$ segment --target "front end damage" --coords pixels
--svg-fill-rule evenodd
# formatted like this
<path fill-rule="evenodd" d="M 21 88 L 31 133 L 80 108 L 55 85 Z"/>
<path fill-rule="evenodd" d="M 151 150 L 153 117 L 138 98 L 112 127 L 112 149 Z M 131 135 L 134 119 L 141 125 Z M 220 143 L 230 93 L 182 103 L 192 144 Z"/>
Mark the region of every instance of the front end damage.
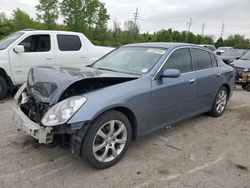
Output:
<path fill-rule="evenodd" d="M 137 78 L 129 77 L 118 77 L 110 78 L 112 77 L 100 78 L 79 78 L 71 81 L 67 80 L 65 85 L 55 81 L 52 83 L 48 82 L 49 78 L 46 80 L 41 80 L 34 82 L 36 75 L 31 71 L 28 78 L 27 83 L 22 86 L 15 95 L 16 104 L 13 108 L 15 122 L 17 129 L 26 133 L 34 138 L 41 144 L 48 144 L 54 146 L 59 145 L 71 147 L 73 153 L 79 153 L 80 151 L 82 140 L 87 130 L 90 123 L 89 121 L 76 122 L 68 124 L 68 121 L 84 104 L 88 100 L 82 96 L 83 94 L 97 90 L 106 87 L 132 80 Z M 86 99 L 79 104 L 70 102 L 70 98 Z M 72 112 L 64 108 L 65 104 L 70 106 L 73 110 Z M 56 117 L 57 115 L 61 113 L 60 117 Z M 76 105 L 78 109 L 74 109 Z"/>
<path fill-rule="evenodd" d="M 41 123 L 41 121 L 45 114 L 50 108 L 49 104 L 37 101 L 28 93 L 25 83 L 18 91 L 15 97 L 16 105 L 12 107 L 14 113 L 13 117 L 17 130 L 26 132 L 29 135 L 36 139 L 41 144 L 49 144 L 53 143 L 58 144 L 70 144 L 76 131 L 82 127 L 84 123 L 83 122 L 69 125 L 65 123 L 60 125 L 52 126 L 46 126 Z"/>

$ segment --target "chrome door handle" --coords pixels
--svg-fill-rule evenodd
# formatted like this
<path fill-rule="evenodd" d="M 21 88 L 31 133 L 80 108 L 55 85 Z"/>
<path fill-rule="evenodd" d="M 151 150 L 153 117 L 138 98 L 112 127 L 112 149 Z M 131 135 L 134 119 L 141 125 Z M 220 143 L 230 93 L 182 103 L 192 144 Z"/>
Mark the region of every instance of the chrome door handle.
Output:
<path fill-rule="evenodd" d="M 193 79 L 189 80 L 189 82 L 190 84 L 195 83 L 196 79 Z"/>

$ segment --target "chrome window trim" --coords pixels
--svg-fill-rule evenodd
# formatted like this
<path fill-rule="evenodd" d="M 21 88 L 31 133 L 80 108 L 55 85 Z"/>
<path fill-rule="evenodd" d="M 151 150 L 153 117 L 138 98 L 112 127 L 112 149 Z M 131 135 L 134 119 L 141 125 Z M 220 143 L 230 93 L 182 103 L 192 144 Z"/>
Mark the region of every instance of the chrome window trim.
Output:
<path fill-rule="evenodd" d="M 180 46 L 182 47 L 177 47 L 170 52 L 163 63 L 162 64 L 158 69 L 154 76 L 153 76 L 152 80 L 155 80 L 156 76 L 158 75 L 160 71 L 166 63 L 171 55 L 177 50 L 186 48 L 190 50 L 191 59 L 192 63 L 192 67 L 194 68 L 194 64 L 192 55 L 191 50 L 193 48 L 199 49 L 207 52 L 212 55 L 214 55 L 209 51 L 211 50 L 200 48 L 202 47 L 196 46 Z M 195 72 L 198 72 L 206 70 L 213 68 L 216 68 L 214 67 L 209 67 L 209 68 L 198 70 L 193 70 L 189 72 L 183 73 L 181 73 L 181 75 L 188 74 Z M 217 59 L 215 55 L 216 61 Z M 218 64 L 218 60 L 217 63 Z M 218 67 L 218 65 L 216 66 Z"/>

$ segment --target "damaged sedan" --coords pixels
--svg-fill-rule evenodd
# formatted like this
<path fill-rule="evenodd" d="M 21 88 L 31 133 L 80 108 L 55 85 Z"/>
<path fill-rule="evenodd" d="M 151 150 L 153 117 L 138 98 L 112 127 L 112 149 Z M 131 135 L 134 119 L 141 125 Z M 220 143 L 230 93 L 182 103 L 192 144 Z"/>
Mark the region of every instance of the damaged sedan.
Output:
<path fill-rule="evenodd" d="M 81 156 L 94 168 L 103 169 L 112 166 L 124 156 L 131 140 L 136 140 L 148 134 L 188 118 L 207 112 L 215 117 L 221 116 L 225 110 L 228 101 L 233 92 L 234 84 L 234 77 L 233 68 L 227 65 L 212 52 L 196 45 L 172 43 L 143 43 L 122 46 L 97 61 L 91 65 L 78 69 L 66 67 L 51 67 L 47 66 L 33 67 L 30 71 L 26 83 L 18 91 L 15 97 L 17 104 L 13 107 L 14 117 L 18 130 L 22 130 L 42 144 L 57 144 L 61 143 L 70 146 L 72 152 Z"/>

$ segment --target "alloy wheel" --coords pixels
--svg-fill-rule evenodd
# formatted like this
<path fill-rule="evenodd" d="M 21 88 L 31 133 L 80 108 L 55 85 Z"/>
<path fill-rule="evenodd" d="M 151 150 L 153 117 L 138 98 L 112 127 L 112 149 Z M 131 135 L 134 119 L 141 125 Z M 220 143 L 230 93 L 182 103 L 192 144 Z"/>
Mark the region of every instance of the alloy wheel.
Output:
<path fill-rule="evenodd" d="M 119 155 L 123 150 L 126 144 L 127 140 L 127 130 L 125 124 L 118 120 L 111 120 L 103 125 L 97 132 L 94 139 L 93 143 L 92 150 L 96 159 L 101 162 L 109 162 L 113 160 L 119 156 Z"/>
<path fill-rule="evenodd" d="M 218 113 L 222 113 L 224 110 L 226 106 L 227 100 L 227 94 L 225 90 L 221 90 L 218 95 L 217 97 L 216 104 L 216 109 Z"/>

